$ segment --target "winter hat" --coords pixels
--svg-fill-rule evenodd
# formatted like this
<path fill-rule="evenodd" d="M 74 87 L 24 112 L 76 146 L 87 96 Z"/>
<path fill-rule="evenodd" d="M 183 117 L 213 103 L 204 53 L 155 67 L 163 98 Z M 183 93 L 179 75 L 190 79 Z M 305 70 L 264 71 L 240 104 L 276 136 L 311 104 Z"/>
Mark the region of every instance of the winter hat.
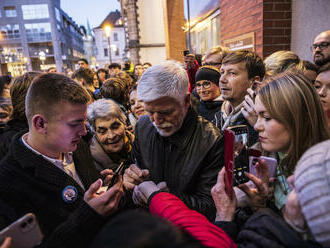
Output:
<path fill-rule="evenodd" d="M 302 211 L 311 232 L 316 241 L 325 247 L 330 247 L 330 139 L 314 146 L 305 152 L 297 164 L 294 175 L 295 175 L 295 189 L 297 193 Z"/>
<path fill-rule="evenodd" d="M 212 82 L 216 84 L 217 85 L 219 85 L 220 73 L 220 72 L 217 67 L 211 66 L 201 66 L 196 73 L 195 80 L 196 84 L 199 81 L 203 80 L 207 80 Z"/>

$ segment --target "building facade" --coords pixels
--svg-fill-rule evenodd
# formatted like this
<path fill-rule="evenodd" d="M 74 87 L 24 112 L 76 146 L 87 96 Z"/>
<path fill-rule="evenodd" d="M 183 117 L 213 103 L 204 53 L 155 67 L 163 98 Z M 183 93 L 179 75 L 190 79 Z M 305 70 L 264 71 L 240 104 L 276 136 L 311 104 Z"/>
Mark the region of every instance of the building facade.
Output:
<path fill-rule="evenodd" d="M 93 29 L 95 34 L 95 43 L 97 52 L 96 53 L 96 67 L 98 68 L 105 67 L 111 63 L 118 63 L 120 64 L 124 56 L 125 42 L 125 33 L 123 24 L 120 13 L 117 9 L 116 11 L 110 13 L 102 22 L 99 26 Z M 106 29 L 109 26 L 110 36 L 107 36 Z"/>
<path fill-rule="evenodd" d="M 183 61 L 182 51 L 186 49 L 184 29 L 183 31 L 184 24 L 183 5 L 183 0 L 121 0 L 121 10 L 125 27 L 126 41 L 126 54 L 134 64 L 148 62 L 152 64 L 157 64 L 169 59 L 173 59 Z"/>
<path fill-rule="evenodd" d="M 66 68 L 73 68 L 77 60 L 84 55 L 82 35 L 78 27 L 75 23 L 60 7 L 60 0 L 0 0 L 0 28 L 1 32 L 0 41 L 0 56 L 1 70 L 2 74 L 10 73 L 14 76 L 19 75 L 27 71 L 36 70 L 34 71 L 46 70 L 50 67 L 56 66 L 58 71 L 62 71 Z"/>

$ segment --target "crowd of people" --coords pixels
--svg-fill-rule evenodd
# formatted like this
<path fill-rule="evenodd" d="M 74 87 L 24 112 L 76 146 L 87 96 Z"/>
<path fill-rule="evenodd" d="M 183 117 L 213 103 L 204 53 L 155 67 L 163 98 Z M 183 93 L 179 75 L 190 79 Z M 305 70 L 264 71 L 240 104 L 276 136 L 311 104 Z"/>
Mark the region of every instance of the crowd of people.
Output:
<path fill-rule="evenodd" d="M 4 228 L 25 214 L 32 213 L 36 216 L 43 238 L 37 247 L 226 247 L 330 247 L 330 107 L 330 29 L 319 34 L 311 45 L 313 61 L 303 61 L 293 51 L 278 51 L 263 59 L 251 50 L 233 51 L 221 46 L 211 49 L 198 61 L 193 53 L 184 54 L 184 63 L 170 60 L 153 66 L 149 63 L 132 65 L 129 61 L 122 66 L 113 62 L 108 68 L 90 69 L 87 59 L 79 59 L 77 71 L 66 70 L 65 75 L 51 68 L 46 72 L 28 72 L 16 78 L 0 76 L 0 229 Z M 269 160 L 260 157 L 255 164 L 256 173 L 244 171 L 248 182 L 237 186 L 227 185 L 230 172 L 224 167 L 228 143 L 223 133 L 238 126 L 247 129 L 246 147 L 277 162 L 276 170 L 271 175 Z M 6 237 L 0 247 L 7 248 L 15 244 L 15 237 Z"/>

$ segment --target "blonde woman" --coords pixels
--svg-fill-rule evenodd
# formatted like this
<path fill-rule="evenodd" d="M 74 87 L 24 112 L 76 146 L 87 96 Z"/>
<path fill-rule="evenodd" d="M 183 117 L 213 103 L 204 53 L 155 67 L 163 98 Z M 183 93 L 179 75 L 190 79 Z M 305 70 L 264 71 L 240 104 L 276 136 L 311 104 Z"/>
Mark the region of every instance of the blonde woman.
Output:
<path fill-rule="evenodd" d="M 279 167 L 277 168 L 273 199 L 276 207 L 281 210 L 284 206 L 286 201 L 286 197 L 290 191 L 286 178 L 294 173 L 295 166 L 304 152 L 312 146 L 329 138 L 327 124 L 320 100 L 314 88 L 305 77 L 300 74 L 285 73 L 277 76 L 259 90 L 255 100 L 255 107 L 258 117 L 254 128 L 259 134 L 259 141 L 264 152 L 271 152 L 275 154 L 278 160 Z M 266 200 L 266 196 L 269 192 L 267 175 L 261 175 L 261 180 L 250 174 L 246 175 L 257 185 L 257 189 L 250 188 L 246 185 L 242 185 L 241 189 L 246 192 L 253 202 L 256 202 L 256 198 Z"/>

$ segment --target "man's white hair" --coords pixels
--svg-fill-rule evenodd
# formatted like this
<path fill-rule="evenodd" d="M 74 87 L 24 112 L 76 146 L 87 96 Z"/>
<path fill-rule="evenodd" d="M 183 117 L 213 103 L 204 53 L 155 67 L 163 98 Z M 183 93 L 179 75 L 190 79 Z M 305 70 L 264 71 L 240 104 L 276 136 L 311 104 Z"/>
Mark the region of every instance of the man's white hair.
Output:
<path fill-rule="evenodd" d="M 145 102 L 150 102 L 166 96 L 171 97 L 175 99 L 180 102 L 180 103 L 184 101 L 185 97 L 188 93 L 188 84 L 189 82 L 187 74 L 181 63 L 174 61 L 166 61 L 166 62 L 153 66 L 147 69 L 143 74 L 138 84 L 137 89 L 137 97 Z"/>

